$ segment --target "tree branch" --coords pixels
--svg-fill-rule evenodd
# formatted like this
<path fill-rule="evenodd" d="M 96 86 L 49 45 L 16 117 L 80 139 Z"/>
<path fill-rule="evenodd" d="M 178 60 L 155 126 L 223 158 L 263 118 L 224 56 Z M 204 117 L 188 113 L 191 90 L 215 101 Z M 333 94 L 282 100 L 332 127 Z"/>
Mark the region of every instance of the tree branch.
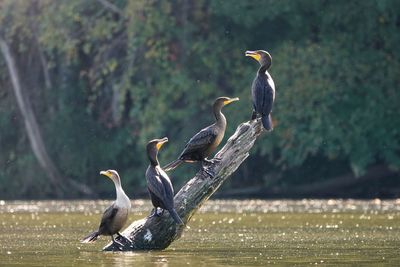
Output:
<path fill-rule="evenodd" d="M 241 164 L 249 156 L 249 151 L 253 146 L 256 139 L 262 132 L 262 127 L 259 120 L 256 120 L 240 124 L 235 133 L 229 139 L 224 147 L 215 155 L 222 160 L 213 163 L 209 166 L 215 171 L 215 177 L 212 179 L 201 170 L 185 185 L 181 189 L 175 196 L 175 208 L 178 213 L 184 222 L 184 226 L 178 227 L 166 211 L 161 217 L 148 217 L 134 222 L 122 233 L 134 242 L 130 245 L 124 240 L 117 238 L 120 243 L 124 244 L 122 250 L 146 250 L 165 249 L 175 240 L 179 238 L 186 225 L 195 213 L 223 183 Z M 118 247 L 110 243 L 102 249 L 108 251 L 119 251 Z"/>
<path fill-rule="evenodd" d="M 122 17 L 123 19 L 124 15 L 121 9 L 120 9 L 115 5 L 106 0 L 96 0 L 100 3 L 106 8 Z"/>

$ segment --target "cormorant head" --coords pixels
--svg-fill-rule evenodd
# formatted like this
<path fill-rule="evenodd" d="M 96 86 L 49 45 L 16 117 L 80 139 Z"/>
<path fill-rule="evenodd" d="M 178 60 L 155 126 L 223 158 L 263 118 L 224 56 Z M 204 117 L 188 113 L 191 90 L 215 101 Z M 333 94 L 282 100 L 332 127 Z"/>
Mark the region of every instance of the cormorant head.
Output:
<path fill-rule="evenodd" d="M 244 55 L 249 56 L 253 58 L 259 62 L 261 66 L 267 66 L 267 69 L 271 66 L 272 62 L 272 58 L 270 54 L 266 51 L 262 50 L 258 50 L 254 51 L 246 51 Z"/>
<path fill-rule="evenodd" d="M 158 165 L 158 161 L 157 156 L 159 150 L 163 145 L 164 143 L 168 142 L 168 138 L 166 137 L 165 137 L 161 139 L 154 139 L 148 142 L 147 147 L 146 146 L 148 157 L 149 159 L 152 164 Z"/>
<path fill-rule="evenodd" d="M 111 179 L 113 182 L 121 184 L 120 179 L 118 172 L 115 170 L 108 170 L 106 171 L 101 171 L 100 174 L 103 175 L 104 175 Z"/>
<path fill-rule="evenodd" d="M 214 106 L 214 109 L 218 108 L 220 109 L 224 106 L 229 104 L 235 101 L 237 101 L 240 99 L 236 97 L 237 98 L 222 97 L 220 97 L 216 99 L 213 106 Z"/>

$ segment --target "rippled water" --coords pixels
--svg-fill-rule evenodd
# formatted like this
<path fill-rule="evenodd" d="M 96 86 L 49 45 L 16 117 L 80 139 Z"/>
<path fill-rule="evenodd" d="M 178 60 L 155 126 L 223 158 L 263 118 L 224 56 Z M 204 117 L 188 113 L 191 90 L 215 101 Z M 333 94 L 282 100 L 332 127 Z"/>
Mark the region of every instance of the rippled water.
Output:
<path fill-rule="evenodd" d="M 80 244 L 78 240 L 93 230 L 97 228 L 102 211 L 111 201 L 80 201 L 0 202 L 0 266 L 89 266 L 188 266 L 264 266 L 268 264 L 305 265 L 335 265 L 344 263 L 348 265 L 383 265 L 400 266 L 400 200 L 386 201 L 374 200 L 370 201 L 314 200 L 292 201 L 284 200 L 270 201 L 252 200 L 250 201 L 209 201 L 193 218 L 181 239 L 173 243 L 167 250 L 147 252 L 102 252 L 101 248 L 108 243 L 108 237 L 102 237 L 94 244 Z M 149 200 L 139 200 L 134 202 L 130 221 L 141 218 L 150 212 Z"/>

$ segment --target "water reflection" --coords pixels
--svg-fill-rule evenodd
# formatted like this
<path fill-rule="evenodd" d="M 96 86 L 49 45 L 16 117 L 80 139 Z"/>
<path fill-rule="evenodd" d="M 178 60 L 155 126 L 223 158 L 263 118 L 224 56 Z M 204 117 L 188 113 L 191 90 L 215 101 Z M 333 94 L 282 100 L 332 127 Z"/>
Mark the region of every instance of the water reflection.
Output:
<path fill-rule="evenodd" d="M 172 255 L 166 255 L 165 256 L 166 252 L 144 252 L 100 252 L 98 251 L 94 252 L 90 252 L 84 251 L 79 254 L 79 262 L 96 262 L 97 260 L 99 266 L 135 266 L 133 265 L 139 266 L 170 267 L 168 257 Z M 175 264 L 171 266 L 176 266 Z"/>
<path fill-rule="evenodd" d="M 102 237 L 94 244 L 80 244 L 79 239 L 89 231 L 98 226 L 98 216 L 97 211 L 108 205 L 108 201 L 37 202 L 0 202 L 0 265 L 9 266 L 16 264 L 23 266 L 63 265 L 86 266 L 90 264 L 97 266 L 207 266 L 264 266 L 270 264 L 300 265 L 319 264 L 335 265 L 344 263 L 356 265 L 380 265 L 400 263 L 400 220 L 399 201 L 341 201 L 337 200 L 265 201 L 247 201 L 212 201 L 197 214 L 192 219 L 181 239 L 174 243 L 166 251 L 136 252 L 101 252 L 102 247 L 110 240 L 106 237 Z M 146 203 L 136 208 L 147 214 Z M 144 217 L 133 212 L 130 221 Z M 87 212 L 86 203 L 96 211 Z"/>
<path fill-rule="evenodd" d="M 400 199 L 390 200 L 382 200 L 378 199 L 368 200 L 355 200 L 351 199 L 347 200 L 335 199 L 326 200 L 312 199 L 306 199 L 302 200 L 208 200 L 205 204 L 199 211 L 201 213 L 208 213 L 212 212 L 217 213 L 225 212 L 228 213 L 232 212 L 239 213 L 265 213 L 278 212 L 282 213 L 291 212 L 301 212 L 314 213 L 331 212 L 335 213 L 342 212 L 371 212 L 400 211 Z M 59 212 L 67 213 L 74 212 L 85 213 L 85 215 L 100 214 L 109 206 L 112 200 L 64 201 L 8 201 L 0 200 L 0 213 L 5 212 L 9 213 L 22 212 L 42 212 L 40 213 Z M 132 201 L 132 213 L 139 215 L 148 213 L 151 209 L 151 203 L 147 200 L 140 199 Z"/>

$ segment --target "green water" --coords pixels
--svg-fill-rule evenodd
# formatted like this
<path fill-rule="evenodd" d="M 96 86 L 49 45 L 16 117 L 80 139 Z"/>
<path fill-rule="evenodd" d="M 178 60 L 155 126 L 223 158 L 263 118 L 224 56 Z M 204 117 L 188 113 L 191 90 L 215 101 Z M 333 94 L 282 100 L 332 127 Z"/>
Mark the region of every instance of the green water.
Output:
<path fill-rule="evenodd" d="M 103 209 L 110 203 L 109 201 L 11 202 L 0 201 L 0 266 L 7 266 L 159 266 L 264 266 L 269 264 L 292 265 L 336 265 L 341 264 L 356 266 L 364 265 L 377 266 L 400 266 L 400 200 L 386 201 L 349 201 L 331 200 L 327 201 L 315 200 L 291 201 L 281 200 L 279 201 L 210 201 L 195 215 L 181 238 L 164 251 L 140 252 L 102 252 L 101 248 L 108 242 L 108 237 L 101 237 L 95 244 L 80 244 L 78 240 L 96 228 Z M 130 221 L 141 218 L 147 214 L 150 208 L 147 200 L 134 201 Z"/>

